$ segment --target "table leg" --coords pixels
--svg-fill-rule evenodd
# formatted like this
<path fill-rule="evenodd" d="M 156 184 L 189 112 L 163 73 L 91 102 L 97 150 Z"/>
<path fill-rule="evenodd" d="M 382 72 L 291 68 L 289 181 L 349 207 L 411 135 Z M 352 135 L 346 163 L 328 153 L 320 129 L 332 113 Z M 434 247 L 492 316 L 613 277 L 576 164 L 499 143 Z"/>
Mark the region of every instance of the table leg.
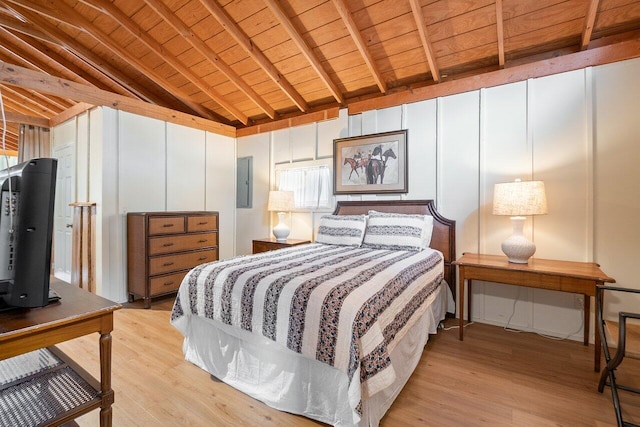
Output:
<path fill-rule="evenodd" d="M 465 285 L 464 287 L 465 282 L 463 268 L 460 268 L 459 277 L 458 301 L 459 305 L 459 340 L 463 341 L 464 327 L 464 301 Z"/>
<path fill-rule="evenodd" d="M 114 401 L 114 392 L 111 388 L 111 354 L 112 338 L 110 333 L 105 334 L 101 334 L 99 341 L 100 349 L 100 363 L 101 385 L 102 400 L 100 414 L 100 427 L 112 427 L 112 405 Z"/>
<path fill-rule="evenodd" d="M 590 296 L 586 295 L 583 295 L 584 299 L 584 333 L 583 342 L 585 346 L 589 345 L 590 318 Z"/>

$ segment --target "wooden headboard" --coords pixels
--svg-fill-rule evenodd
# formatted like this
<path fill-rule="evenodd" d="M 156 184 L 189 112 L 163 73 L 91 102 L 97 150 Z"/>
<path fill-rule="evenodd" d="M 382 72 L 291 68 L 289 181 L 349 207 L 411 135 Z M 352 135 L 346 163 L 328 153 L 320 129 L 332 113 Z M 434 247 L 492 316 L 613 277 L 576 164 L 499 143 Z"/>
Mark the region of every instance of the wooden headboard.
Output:
<path fill-rule="evenodd" d="M 455 221 L 443 217 L 436 209 L 433 200 L 391 200 L 387 201 L 338 201 L 334 213 L 336 215 L 350 215 L 367 214 L 369 210 L 373 210 L 381 212 L 386 212 L 406 214 L 426 214 L 434 217 L 432 237 L 430 247 L 438 250 L 443 253 L 445 262 L 444 271 L 444 277 L 448 284 L 451 290 L 453 295 L 456 295 L 456 272 L 455 267 L 451 263 L 456 259 L 455 236 Z"/>

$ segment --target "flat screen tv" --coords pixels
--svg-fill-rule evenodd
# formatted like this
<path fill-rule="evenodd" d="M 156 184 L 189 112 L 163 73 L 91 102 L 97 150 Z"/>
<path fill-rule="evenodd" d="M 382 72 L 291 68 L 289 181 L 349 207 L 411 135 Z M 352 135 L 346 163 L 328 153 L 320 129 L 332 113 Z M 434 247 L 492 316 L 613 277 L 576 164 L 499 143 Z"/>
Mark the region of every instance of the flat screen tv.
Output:
<path fill-rule="evenodd" d="M 57 160 L 50 158 L 37 158 L 0 171 L 0 309 L 5 308 L 23 307 L 32 308 L 46 306 L 49 302 L 49 287 L 57 164 Z"/>

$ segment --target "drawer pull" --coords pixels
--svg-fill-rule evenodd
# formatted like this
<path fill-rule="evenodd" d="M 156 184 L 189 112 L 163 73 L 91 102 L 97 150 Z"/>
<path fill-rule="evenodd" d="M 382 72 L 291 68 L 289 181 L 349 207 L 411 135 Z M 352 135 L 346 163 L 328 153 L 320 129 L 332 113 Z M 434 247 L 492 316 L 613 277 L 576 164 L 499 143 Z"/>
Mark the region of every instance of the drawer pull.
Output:
<path fill-rule="evenodd" d="M 202 239 L 197 241 L 199 242 L 197 243 L 204 243 L 208 241 L 206 239 Z"/>
<path fill-rule="evenodd" d="M 171 242 L 163 244 L 163 247 L 169 247 L 174 245 L 174 243 Z"/>
<path fill-rule="evenodd" d="M 207 256 L 203 256 L 199 258 L 199 261 L 206 260 L 207 258 Z"/>
<path fill-rule="evenodd" d="M 162 285 L 166 286 L 170 286 L 174 284 L 174 281 L 169 281 L 167 282 L 166 282 Z"/>
<path fill-rule="evenodd" d="M 167 223 L 162 225 L 164 226 L 162 227 L 172 227 L 175 225 L 172 223 Z"/>
<path fill-rule="evenodd" d="M 169 266 L 170 266 L 174 264 L 174 262 L 167 262 L 162 265 L 166 267 Z"/>
<path fill-rule="evenodd" d="M 202 222 L 198 222 L 198 225 L 204 225 L 208 224 L 208 221 L 204 221 Z"/>

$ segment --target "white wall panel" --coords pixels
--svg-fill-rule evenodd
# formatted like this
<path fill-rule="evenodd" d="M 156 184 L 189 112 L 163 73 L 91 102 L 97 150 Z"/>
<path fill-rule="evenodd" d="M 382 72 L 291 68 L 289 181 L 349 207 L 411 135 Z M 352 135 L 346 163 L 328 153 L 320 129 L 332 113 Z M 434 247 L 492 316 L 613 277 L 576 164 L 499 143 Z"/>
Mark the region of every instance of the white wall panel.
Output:
<path fill-rule="evenodd" d="M 590 192 L 591 166 L 588 154 L 590 143 L 587 138 L 587 125 L 584 69 L 533 80 L 531 84 L 532 88 L 532 116 L 534 156 L 533 162 L 534 170 L 533 178 L 545 181 L 549 211 L 548 215 L 535 217 L 533 221 L 534 227 L 534 240 L 537 246 L 536 256 L 542 258 L 552 258 L 579 261 L 589 261 L 592 256 L 587 233 L 590 228 L 588 211 L 592 196 Z"/>
<path fill-rule="evenodd" d="M 90 201 L 88 198 L 89 194 L 88 183 L 89 151 L 89 113 L 88 111 L 76 116 L 77 124 L 76 163 L 76 168 L 75 172 L 76 178 L 76 201 L 82 201 L 86 202 Z"/>
<path fill-rule="evenodd" d="M 436 137 L 436 99 L 406 105 L 404 122 L 401 127 L 408 130 L 408 192 L 404 198 L 413 200 L 426 199 L 436 199 L 437 178 Z"/>
<path fill-rule="evenodd" d="M 165 122 L 120 111 L 119 116 L 119 197 L 120 209 L 122 213 L 142 211 L 164 211 L 166 207 L 166 127 Z"/>
<path fill-rule="evenodd" d="M 210 132 L 206 132 L 206 143 L 205 147 L 206 153 L 206 181 L 205 210 L 219 211 L 219 259 L 226 259 L 235 255 L 236 201 L 235 193 L 236 173 L 236 147 L 235 138 L 215 134 Z"/>
<path fill-rule="evenodd" d="M 291 156 L 293 161 L 310 160 L 315 158 L 316 148 L 316 123 L 308 124 L 307 125 L 299 126 L 290 129 L 291 151 Z"/>
<path fill-rule="evenodd" d="M 527 133 L 527 81 L 481 90 L 480 131 L 480 167 L 479 204 L 479 245 L 481 253 L 502 255 L 500 243 L 512 234 L 513 229 L 509 217 L 492 215 L 493 189 L 496 183 L 512 181 L 517 178 L 529 180 L 531 176 L 532 160 L 532 149 Z M 525 288 L 520 288 L 491 283 L 476 282 L 473 289 L 474 299 L 472 318 L 494 324 L 505 324 L 510 321 L 510 326 L 529 329 L 531 325 L 531 291 Z M 519 301 L 514 308 L 514 299 Z"/>
<path fill-rule="evenodd" d="M 402 124 L 403 106 L 396 106 L 392 107 L 376 110 L 376 131 L 373 133 L 379 133 L 398 130 L 403 129 Z"/>
<path fill-rule="evenodd" d="M 205 210 L 205 131 L 174 124 L 167 122 L 167 210 Z"/>
<path fill-rule="evenodd" d="M 640 96 L 640 58 L 602 66 L 594 68 L 594 130 L 596 164 L 595 177 L 595 261 L 601 264 L 603 271 L 616 279 L 618 285 L 625 287 L 640 288 L 640 283 L 637 272 L 637 264 L 640 257 L 640 227 L 638 223 L 640 215 L 640 117 L 638 113 Z M 622 310 L 637 312 L 640 305 L 640 299 L 635 295 L 609 293 L 607 297 L 607 310 L 610 317 Z"/>
<path fill-rule="evenodd" d="M 291 161 L 291 149 L 290 128 L 272 131 L 271 133 L 271 137 L 273 149 L 273 160 L 274 164 L 287 163 Z"/>
<path fill-rule="evenodd" d="M 478 215 L 479 157 L 479 91 L 474 91 L 453 96 L 438 99 L 438 198 L 442 201 L 439 205 L 440 212 L 447 217 L 457 220 L 456 238 L 458 255 L 466 251 L 478 252 Z"/>
<path fill-rule="evenodd" d="M 317 158 L 332 157 L 333 155 L 333 139 L 342 138 L 349 136 L 348 132 L 349 124 L 348 109 L 341 109 L 339 112 L 339 117 L 336 119 L 323 121 L 318 123 Z"/>
<path fill-rule="evenodd" d="M 270 185 L 270 133 L 264 133 L 237 139 L 237 157 L 253 156 L 253 201 L 251 209 L 237 209 L 236 238 L 236 254 L 250 254 L 252 250 L 252 240 L 271 236 L 269 214 L 266 210 Z"/>

